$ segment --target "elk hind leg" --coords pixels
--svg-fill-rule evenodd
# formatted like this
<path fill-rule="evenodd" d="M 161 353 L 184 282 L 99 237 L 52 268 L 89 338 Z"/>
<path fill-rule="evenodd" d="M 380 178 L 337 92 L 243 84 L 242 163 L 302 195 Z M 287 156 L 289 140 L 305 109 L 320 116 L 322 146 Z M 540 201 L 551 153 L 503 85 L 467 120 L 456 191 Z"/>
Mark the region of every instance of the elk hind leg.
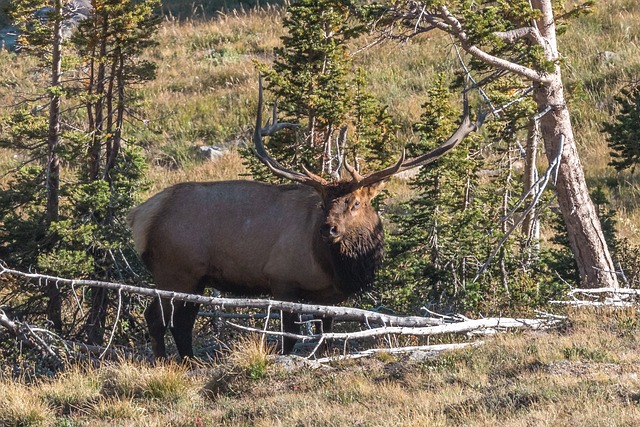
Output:
<path fill-rule="evenodd" d="M 162 303 L 164 306 L 164 300 L 161 304 L 160 299 L 154 299 L 145 310 L 144 314 L 149 331 L 153 353 L 155 358 L 160 359 L 166 358 L 166 347 L 164 338 L 168 323 L 167 314 L 161 305 Z"/>
<path fill-rule="evenodd" d="M 299 315 L 295 313 L 285 312 L 283 310 L 281 320 L 283 332 L 287 333 L 300 334 L 299 320 Z M 297 340 L 296 338 L 284 336 L 282 340 L 282 354 L 288 354 L 292 353 Z"/>
<path fill-rule="evenodd" d="M 173 319 L 173 324 L 170 329 L 172 334 L 179 354 L 182 359 L 194 357 L 193 350 L 193 328 L 198 314 L 199 304 L 183 302 L 184 303 L 178 303 Z"/>

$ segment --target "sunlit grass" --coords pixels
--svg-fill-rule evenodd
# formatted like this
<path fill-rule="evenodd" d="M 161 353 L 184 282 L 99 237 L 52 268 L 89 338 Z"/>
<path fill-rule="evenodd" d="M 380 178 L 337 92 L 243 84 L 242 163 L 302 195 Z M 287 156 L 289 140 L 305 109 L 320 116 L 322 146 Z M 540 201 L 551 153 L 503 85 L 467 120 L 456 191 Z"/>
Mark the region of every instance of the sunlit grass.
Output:
<path fill-rule="evenodd" d="M 250 379 L 260 379 L 266 376 L 269 363 L 269 356 L 275 353 L 275 345 L 271 343 L 267 343 L 265 339 L 259 335 L 253 334 L 238 339 L 234 344 L 230 353 L 229 362 L 233 368 L 242 372 Z"/>
<path fill-rule="evenodd" d="M 194 163 L 187 168 L 169 169 L 159 166 L 152 166 L 149 170 L 148 175 L 151 185 L 148 194 L 153 194 L 176 183 L 188 181 L 195 181 L 199 182 L 216 181 L 239 179 L 251 179 L 246 175 L 247 171 L 243 164 L 243 160 L 240 154 L 236 150 L 231 150 L 220 159 L 212 161 L 205 161 Z"/>
<path fill-rule="evenodd" d="M 99 380 L 90 369 L 83 367 L 75 366 L 63 372 L 60 376 L 49 382 L 44 383 L 39 391 L 39 397 L 50 406 L 56 408 L 57 412 L 66 413 L 83 410 L 88 407 L 100 398 L 100 384 Z"/>
<path fill-rule="evenodd" d="M 51 408 L 47 406 L 45 402 L 38 398 L 37 387 L 25 385 L 18 381 L 13 381 L 0 380 L 0 390 L 2 390 L 2 397 L 0 400 L 0 425 L 7 426 L 46 426 L 51 425 L 54 417 Z"/>
<path fill-rule="evenodd" d="M 242 338 L 228 343 L 230 351 L 216 364 L 186 364 L 162 363 L 154 365 L 132 361 L 110 362 L 99 366 L 77 365 L 58 377 L 31 384 L 5 380 L 0 383 L 3 393 L 0 403 L 0 424 L 34 426 L 73 425 L 117 425 L 140 426 L 193 425 L 244 425 L 267 426 L 295 425 L 442 426 L 585 426 L 602 425 L 604 407 L 609 425 L 633 425 L 640 415 L 640 380 L 636 372 L 640 362 L 640 321 L 635 310 L 583 310 L 569 310 L 570 323 L 564 329 L 544 332 L 520 332 L 488 337 L 482 346 L 444 353 L 418 362 L 392 356 L 334 363 L 331 367 L 316 368 L 303 364 L 282 364 L 271 357 L 258 336 Z"/>
<path fill-rule="evenodd" d="M 635 425 L 640 417 L 640 381 L 636 372 L 640 362 L 640 323 L 634 311 L 595 311 L 591 313 L 571 312 L 572 324 L 566 331 L 506 335 L 490 339 L 480 348 L 448 353 L 418 364 L 401 363 L 391 356 L 317 370 L 305 369 L 288 372 L 269 363 L 268 351 L 253 340 L 240 341 L 222 365 L 200 367 L 198 376 L 183 365 L 126 362 L 98 367 L 81 366 L 42 383 L 26 384 L 19 381 L 0 380 L 0 425 L 48 426 L 53 425 L 256 425 L 487 426 L 602 426 L 605 415 L 608 425 Z M 173 156 L 177 166 L 151 166 L 148 176 L 152 184 L 147 196 L 178 182 L 244 179 L 246 171 L 234 146 L 249 140 L 255 114 L 257 74 L 252 60 L 271 61 L 273 47 L 280 45 L 282 10 L 272 9 L 217 16 L 208 20 L 165 21 L 159 33 L 159 45 L 148 54 L 158 65 L 158 78 L 141 89 L 148 115 L 146 127 L 132 131 L 133 139 L 144 146 L 150 163 Z M 617 113 L 613 99 L 620 89 L 640 75 L 640 1 L 619 0 L 600 4 L 593 15 L 579 18 L 559 40 L 570 106 L 580 152 L 590 183 L 605 184 L 618 216 L 619 235 L 640 241 L 640 196 L 634 172 L 615 173 L 608 165 L 609 151 L 599 126 Z M 418 38 L 400 46 L 391 43 L 357 54 L 354 60 L 368 72 L 370 88 L 401 122 L 403 139 L 415 138 L 410 126 L 419 119 L 426 91 L 437 72 L 457 69 L 457 59 L 443 35 Z M 34 62 L 26 57 L 0 51 L 0 105 L 5 110 L 33 91 L 29 78 Z M 222 159 L 211 162 L 198 161 L 189 148 L 205 144 L 232 148 Z M 241 373 L 225 379 L 231 385 L 212 394 L 205 387 L 216 371 Z M 405 181 L 393 180 L 386 186 L 394 200 L 407 200 L 413 193 Z M 0 184 L 7 182 L 4 173 L 18 162 L 9 149 L 0 149 Z"/>

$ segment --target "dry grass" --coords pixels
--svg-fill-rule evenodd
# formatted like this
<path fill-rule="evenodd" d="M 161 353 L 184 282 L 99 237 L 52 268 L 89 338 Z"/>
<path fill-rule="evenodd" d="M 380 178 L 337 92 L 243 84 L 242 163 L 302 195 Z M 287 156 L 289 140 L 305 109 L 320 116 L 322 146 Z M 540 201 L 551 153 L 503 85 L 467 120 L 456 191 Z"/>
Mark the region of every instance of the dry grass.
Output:
<path fill-rule="evenodd" d="M 209 162 L 202 162 L 190 165 L 188 168 L 170 169 L 162 167 L 151 167 L 147 175 L 152 185 L 148 193 L 153 194 L 169 186 L 180 182 L 189 181 L 215 181 L 239 179 L 250 179 L 247 175 L 247 170 L 243 164 L 243 160 L 240 154 L 236 150 L 231 150 L 220 159 Z"/>
<path fill-rule="evenodd" d="M 100 397 L 101 385 L 99 379 L 94 376 L 94 372 L 86 367 L 74 366 L 63 373 L 56 379 L 42 385 L 39 390 L 39 398 L 50 406 L 58 408 L 58 414 L 68 414 L 72 412 L 86 410 L 94 404 Z"/>
<path fill-rule="evenodd" d="M 38 384 L 1 380 L 0 425 L 28 425 L 163 426 L 171 425 L 344 426 L 613 426 L 636 425 L 640 415 L 640 321 L 635 311 L 616 312 L 571 313 L 572 325 L 561 332 L 500 335 L 479 348 L 449 353 L 421 362 L 383 358 L 338 364 L 329 369 L 287 368 L 272 362 L 266 350 L 250 342 L 239 344 L 225 364 L 200 367 L 192 372 L 182 365 L 150 365 L 134 362 L 70 369 L 59 377 Z M 232 146 L 249 138 L 255 106 L 256 73 L 251 60 L 266 60 L 282 34 L 281 11 L 269 10 L 219 17 L 209 21 L 168 21 L 162 26 L 159 45 L 149 54 L 159 65 L 158 79 L 142 90 L 149 110 L 149 127 L 135 131 L 135 138 L 148 149 L 150 160 L 165 156 L 184 157 L 179 168 L 151 167 L 152 194 L 176 182 L 238 179 L 245 171 L 240 156 L 233 150 L 219 162 L 203 163 L 190 159 L 186 149 L 195 144 Z M 615 174 L 608 166 L 608 150 L 599 124 L 616 114 L 612 96 L 640 72 L 640 4 L 634 0 L 618 0 L 602 4 L 595 14 L 581 19 L 558 42 L 565 57 L 565 77 L 581 153 L 590 183 L 613 183 L 607 188 L 618 211 L 620 234 L 637 241 L 640 216 L 637 179 L 631 174 Z M 411 124 L 419 118 L 426 88 L 437 71 L 449 72 L 456 60 L 438 37 L 417 39 L 399 48 L 391 44 L 356 56 L 356 61 L 368 69 L 372 89 L 401 121 L 405 137 L 411 137 Z M 27 92 L 31 64 L 8 53 L 0 52 L 0 97 L 3 108 L 13 104 L 19 94 Z M 409 197 L 412 191 L 402 181 L 391 181 L 388 189 L 400 199 Z M 2 173 L 12 161 L 12 152 L 0 150 Z M 615 52 L 611 60 L 601 61 L 603 51 Z M 216 392 L 211 394 L 211 382 L 217 382 Z"/>
<path fill-rule="evenodd" d="M 0 425 L 7 426 L 41 426 L 50 425 L 54 418 L 49 407 L 38 396 L 37 392 L 34 392 L 34 387 L 30 387 L 20 382 L 4 381 L 3 379 L 0 383 L 0 387 L 3 396 L 0 400 Z"/>
<path fill-rule="evenodd" d="M 259 339 L 246 338 L 231 346 L 233 352 L 219 364 L 199 365 L 190 371 L 185 365 L 165 364 L 154 366 L 130 361 L 96 368 L 86 367 L 72 369 L 58 378 L 35 385 L 4 381 L 1 385 L 5 396 L 0 402 L 0 421 L 7 425 L 116 425 L 139 426 L 187 425 L 324 426 L 461 426 L 633 426 L 640 417 L 640 338 L 640 318 L 635 310 L 617 311 L 570 311 L 571 322 L 564 330 L 507 334 L 488 339 L 484 346 L 447 353 L 420 361 L 387 357 L 337 363 L 330 367 L 315 369 L 294 361 L 283 365 L 267 354 Z M 262 375 L 253 375 L 251 367 L 264 363 Z"/>
<path fill-rule="evenodd" d="M 144 88 L 145 99 L 153 100 L 149 110 L 150 127 L 154 132 L 152 144 L 157 147 L 184 143 L 191 144 L 224 145 L 243 138 L 244 132 L 252 126 L 255 104 L 256 70 L 252 60 L 268 60 L 273 47 L 279 45 L 283 30 L 280 24 L 281 11 L 271 8 L 241 14 L 221 15 L 211 21 L 167 21 L 160 30 L 159 45 L 149 53 L 150 59 L 160 64 L 157 79 Z"/>
<path fill-rule="evenodd" d="M 250 378 L 257 379 L 263 377 L 266 372 L 269 361 L 269 356 L 275 354 L 275 344 L 266 342 L 262 337 L 256 334 L 243 336 L 234 343 L 231 353 L 228 359 L 229 364 L 236 369 L 246 373 Z"/>

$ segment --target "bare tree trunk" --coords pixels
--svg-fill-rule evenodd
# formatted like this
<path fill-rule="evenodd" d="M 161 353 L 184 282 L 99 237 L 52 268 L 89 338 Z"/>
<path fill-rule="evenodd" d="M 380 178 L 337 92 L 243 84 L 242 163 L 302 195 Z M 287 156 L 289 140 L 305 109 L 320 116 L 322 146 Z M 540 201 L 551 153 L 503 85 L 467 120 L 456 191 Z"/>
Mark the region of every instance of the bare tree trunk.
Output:
<path fill-rule="evenodd" d="M 525 158 L 523 184 L 523 194 L 531 194 L 527 199 L 527 206 L 534 201 L 534 189 L 532 188 L 536 183 L 538 179 L 538 174 L 536 165 L 538 154 L 537 150 L 538 140 L 538 132 L 536 120 L 533 117 L 529 122 Z M 535 258 L 539 249 L 539 245 L 537 242 L 539 239 L 539 222 L 535 210 L 535 205 L 525 216 L 522 225 L 522 232 L 526 240 L 527 249 L 531 255 L 531 259 Z"/>
<path fill-rule="evenodd" d="M 99 16 L 99 20 L 101 27 L 100 44 L 98 56 L 102 59 L 98 62 L 95 84 L 97 99 L 95 103 L 95 109 L 94 116 L 95 120 L 93 132 L 93 139 L 89 148 L 90 166 L 90 180 L 99 180 L 102 154 L 102 145 L 104 133 L 104 119 L 105 85 L 106 65 L 104 61 L 107 57 L 107 42 L 109 26 L 109 22 L 107 16 Z M 93 65 L 97 62 L 93 60 Z"/>
<path fill-rule="evenodd" d="M 529 65 L 517 62 L 523 57 L 517 54 L 513 60 L 494 52 L 493 43 L 484 43 L 487 39 L 478 40 L 470 35 L 460 12 L 461 8 L 468 7 L 451 1 L 451 11 L 447 2 L 420 2 L 407 0 L 390 2 L 391 6 L 387 9 L 390 19 L 381 20 L 384 29 L 380 37 L 388 38 L 398 24 L 405 32 L 400 31 L 401 37 L 416 35 L 436 29 L 442 30 L 455 38 L 463 50 L 478 60 L 496 69 L 509 72 L 532 81 L 535 87 L 534 96 L 541 117 L 540 128 L 548 158 L 552 161 L 560 160 L 556 184 L 560 207 L 567 229 L 572 250 L 579 269 L 581 283 L 587 287 L 618 287 L 618 282 L 611 257 L 596 210 L 590 198 L 583 171 L 578 155 L 569 114 L 563 92 L 560 65 L 561 58 L 557 50 L 556 29 L 552 0 L 529 0 L 530 7 L 535 10 L 538 18 L 519 27 L 504 31 L 498 28 L 490 35 L 510 44 L 524 40 L 528 46 L 539 48 L 544 54 L 544 59 L 550 63 L 542 67 L 534 68 Z M 548 70 L 548 65 L 552 66 L 552 71 Z"/>
<path fill-rule="evenodd" d="M 91 308 L 88 314 L 87 322 L 85 326 L 85 333 L 88 343 L 95 345 L 102 345 L 104 342 L 104 337 L 106 322 L 106 318 L 108 302 L 108 290 L 103 288 L 91 287 L 92 296 L 91 301 Z"/>
<path fill-rule="evenodd" d="M 544 84 L 535 82 L 534 98 L 541 112 L 550 107 L 550 111 L 540 118 L 540 128 L 547 156 L 550 161 L 561 155 L 556 187 L 560 208 L 568 233 L 569 241 L 577 263 L 582 284 L 587 287 L 617 287 L 618 283 L 614 266 L 595 207 L 590 197 L 581 163 L 579 157 L 564 93 L 561 72 L 558 62 L 560 57 L 557 48 L 555 20 L 551 0 L 532 0 L 531 5 L 542 12 L 540 19 L 535 23 L 544 43 L 545 55 L 547 59 L 555 62 L 555 69 Z M 562 153 L 558 152 L 562 146 Z"/>
<path fill-rule="evenodd" d="M 112 104 L 111 104 L 113 84 L 106 85 L 108 60 L 114 60 L 107 55 L 109 32 L 109 20 L 105 13 L 98 17 L 97 25 L 100 25 L 99 36 L 99 42 L 98 61 L 93 60 L 93 64 L 98 64 L 97 68 L 95 86 L 97 98 L 94 113 L 95 118 L 93 140 L 89 149 L 90 163 L 89 181 L 95 181 L 101 179 L 100 172 L 103 166 L 103 160 L 106 164 L 109 160 L 103 156 L 103 137 L 111 132 L 112 119 L 111 114 Z M 91 288 L 91 306 L 85 326 L 85 333 L 88 343 L 101 346 L 104 341 L 104 335 L 109 295 L 105 289 Z M 99 253 L 94 253 L 94 258 L 99 259 Z"/>
<path fill-rule="evenodd" d="M 551 85 L 539 85 L 536 89 L 534 96 L 540 110 L 544 110 L 548 105 L 553 109 L 541 118 L 541 133 L 544 140 L 546 153 L 550 161 L 557 157 L 562 145 L 562 160 L 559 167 L 556 188 L 561 212 L 567 229 L 570 245 L 577 263 L 582 284 L 586 287 L 617 287 L 618 283 L 613 262 L 609 252 L 595 207 L 590 197 L 581 163 L 578 154 L 568 110 L 564 96 L 560 74 L 558 70 Z"/>
<path fill-rule="evenodd" d="M 502 197 L 502 211 L 501 213 L 503 218 L 507 218 L 509 209 L 509 203 L 511 196 L 510 188 L 512 180 L 513 160 L 511 153 L 511 143 L 507 148 L 507 178 L 506 176 Z M 501 275 L 501 281 L 504 289 L 507 295 L 510 295 L 510 292 L 508 282 L 508 274 L 505 257 L 506 253 L 505 252 L 504 246 L 501 246 L 499 253 L 499 260 Z M 508 231 L 508 221 L 502 221 L 501 230 L 503 235 L 506 235 Z"/>
<path fill-rule="evenodd" d="M 49 111 L 48 136 L 47 140 L 48 154 L 46 169 L 46 179 L 47 195 L 46 218 L 48 224 L 58 220 L 59 216 L 60 163 L 57 151 L 60 139 L 60 121 L 61 99 L 59 90 L 61 78 L 62 44 L 62 0 L 55 0 L 55 17 L 53 33 L 51 81 L 52 95 L 50 99 Z M 49 298 L 47 309 L 48 320 L 53 323 L 55 330 L 61 330 L 62 325 L 61 310 L 62 299 L 59 290 L 55 284 L 49 284 L 47 291 Z"/>
<path fill-rule="evenodd" d="M 124 124 L 125 104 L 125 99 L 124 88 L 125 84 L 124 77 L 124 59 L 122 53 L 116 54 L 118 67 L 116 71 L 117 91 L 116 120 L 115 121 L 115 127 L 113 131 L 113 135 L 109 152 L 107 154 L 107 160 L 105 166 L 104 179 L 111 183 L 112 179 L 110 172 L 115 167 L 117 158 L 120 152 L 121 147 L 122 129 Z"/>

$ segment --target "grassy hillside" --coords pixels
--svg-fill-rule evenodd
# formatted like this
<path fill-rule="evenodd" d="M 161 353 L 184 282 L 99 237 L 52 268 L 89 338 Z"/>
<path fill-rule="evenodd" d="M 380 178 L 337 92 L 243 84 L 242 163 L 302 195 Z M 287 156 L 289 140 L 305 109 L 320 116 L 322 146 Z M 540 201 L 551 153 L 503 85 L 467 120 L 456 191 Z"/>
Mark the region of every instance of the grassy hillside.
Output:
<path fill-rule="evenodd" d="M 246 10 L 269 5 L 282 4 L 282 1 L 274 0 L 204 0 L 196 1 L 174 0 L 162 0 L 162 10 L 163 14 L 180 19 L 189 19 L 194 17 L 201 18 L 209 18 L 217 16 L 220 12 L 225 13 L 234 10 Z"/>
<path fill-rule="evenodd" d="M 30 426 L 342 426 L 634 426 L 640 418 L 640 379 L 637 374 L 640 364 L 640 325 L 634 311 L 624 312 L 572 313 L 573 323 L 558 332 L 511 334 L 487 339 L 484 345 L 474 349 L 446 353 L 434 358 L 397 358 L 387 354 L 372 358 L 318 367 L 290 360 L 286 363 L 257 351 L 254 340 L 243 341 L 226 361 L 189 368 L 172 364 L 155 366 L 134 362 L 104 365 L 100 367 L 74 366 L 58 377 L 33 384 L 0 381 L 4 396 L 0 403 L 0 424 Z"/>
<path fill-rule="evenodd" d="M 281 11 L 272 8 L 255 12 L 228 14 L 212 20 L 166 21 L 160 35 L 160 44 L 150 55 L 160 66 L 158 79 L 143 90 L 150 105 L 149 132 L 143 136 L 160 156 L 167 155 L 179 162 L 182 170 L 154 177 L 154 191 L 177 179 L 187 178 L 193 172 L 193 179 L 206 179 L 209 172 L 189 160 L 188 145 L 197 144 L 232 145 L 246 141 L 252 125 L 256 95 L 256 71 L 252 60 L 268 61 L 282 34 Z M 601 127 L 602 121 L 611 120 L 617 110 L 613 98 L 621 88 L 640 76 L 639 40 L 640 36 L 640 4 L 634 1 L 617 0 L 597 8 L 596 12 L 573 23 L 559 41 L 564 60 L 564 75 L 582 160 L 591 185 L 603 184 L 619 214 L 620 230 L 625 236 L 637 239 L 638 209 L 635 177 L 629 172 L 617 173 L 608 166 L 609 152 Z M 368 73 L 371 90 L 383 101 L 401 124 L 403 139 L 408 140 L 414 137 L 410 126 L 419 119 L 427 88 L 437 72 L 453 73 L 458 67 L 455 55 L 445 36 L 435 34 L 413 40 L 400 46 L 390 43 L 359 53 L 354 58 Z"/>
<path fill-rule="evenodd" d="M 145 129 L 136 123 L 135 135 L 148 150 L 151 163 L 172 167 L 167 176 L 165 169 L 153 177 L 153 191 L 179 179 L 207 179 L 211 171 L 201 171 L 188 149 L 193 144 L 236 145 L 247 141 L 252 125 L 257 93 L 257 74 L 253 60 L 270 61 L 274 47 L 280 44 L 282 11 L 273 5 L 258 9 L 231 12 L 201 19 L 166 19 L 159 35 L 159 45 L 149 52 L 150 59 L 159 65 L 158 78 L 142 89 L 148 115 Z M 616 111 L 613 99 L 620 89 L 640 76 L 640 4 L 632 0 L 616 0 L 596 7 L 596 12 L 573 22 L 558 42 L 564 58 L 564 74 L 582 160 L 591 183 L 610 183 L 611 197 L 623 220 L 634 220 L 637 208 L 634 177 L 629 173 L 618 174 L 608 166 L 609 156 L 605 137 L 600 131 L 601 123 L 612 118 Z M 371 89 L 389 108 L 401 125 L 404 140 L 414 138 L 411 127 L 419 118 L 426 89 L 439 71 L 451 74 L 458 69 L 457 59 L 446 37 L 434 33 L 399 45 L 389 43 L 358 53 L 354 59 L 368 74 Z M 0 79 L 0 102 L 5 106 L 13 105 L 18 95 L 31 93 L 28 76 L 31 63 L 11 54 L 1 53 L 0 67 L 7 71 Z M 167 8 L 184 7 L 184 1 L 164 2 Z M 635 229 L 632 222 L 625 222 L 624 230 Z"/>
<path fill-rule="evenodd" d="M 365 361 L 340 363 L 328 368 L 291 367 L 272 361 L 260 366 L 260 355 L 247 363 L 246 354 L 256 354 L 243 346 L 221 363 L 192 367 L 124 362 L 97 367 L 73 366 L 56 378 L 33 382 L 0 380 L 0 425 L 84 426 L 248 425 L 351 426 L 355 425 L 514 426 L 564 426 L 635 425 L 640 417 L 639 341 L 640 323 L 634 310 L 617 312 L 569 313 L 572 322 L 560 332 L 514 334 L 487 339 L 486 345 L 416 362 L 384 355 Z M 272 7 L 214 15 L 194 4 L 181 12 L 182 2 L 171 12 L 182 19 L 167 18 L 159 32 L 159 44 L 147 53 L 159 66 L 157 79 L 139 90 L 146 115 L 132 125 L 129 135 L 143 146 L 150 164 L 151 194 L 177 181 L 247 178 L 236 147 L 250 141 L 257 96 L 257 74 L 253 60 L 271 61 L 273 48 L 280 43 L 282 10 Z M 635 0 L 602 1 L 594 14 L 578 19 L 559 40 L 564 59 L 565 79 L 582 160 L 592 187 L 601 183 L 618 213 L 618 234 L 640 243 L 640 197 L 637 177 L 631 172 L 617 173 L 607 165 L 610 156 L 600 125 L 617 113 L 613 98 L 623 86 L 640 77 L 640 3 Z M 401 137 L 408 141 L 415 138 L 411 126 L 419 117 L 427 88 L 437 72 L 453 73 L 458 61 L 445 36 L 433 34 L 401 45 L 387 44 L 357 54 L 354 59 L 368 71 L 371 89 L 386 105 L 401 124 Z M 24 95 L 32 93 L 33 62 L 26 57 L 0 51 L 0 105 L 6 110 Z M 201 162 L 193 152 L 193 145 L 219 145 L 231 150 L 220 162 Z M 21 161 L 13 151 L 1 149 L 0 154 L 0 184 L 6 183 L 7 172 Z M 393 198 L 407 197 L 410 191 L 403 182 L 390 185 Z M 4 366 L 0 378 L 11 378 L 10 366 Z"/>

